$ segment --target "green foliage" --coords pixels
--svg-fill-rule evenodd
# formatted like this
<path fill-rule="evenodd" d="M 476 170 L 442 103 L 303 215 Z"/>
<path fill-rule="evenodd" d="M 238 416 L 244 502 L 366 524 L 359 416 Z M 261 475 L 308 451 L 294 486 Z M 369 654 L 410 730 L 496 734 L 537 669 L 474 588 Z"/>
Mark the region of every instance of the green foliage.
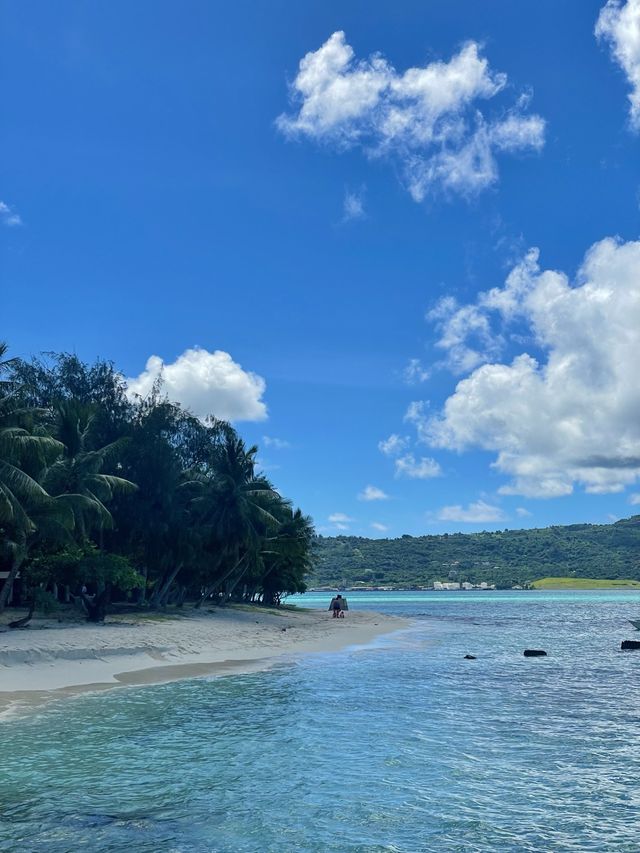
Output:
<path fill-rule="evenodd" d="M 416 537 L 404 536 L 397 539 L 370 539 L 342 536 L 333 538 L 317 537 L 314 544 L 316 563 L 313 575 L 308 579 L 311 585 L 355 585 L 429 586 L 435 581 L 449 580 L 494 583 L 501 588 L 529 584 L 539 578 L 559 575 L 599 579 L 640 579 L 640 515 L 608 525 L 588 525 L 554 526 L 549 528 Z"/>
<path fill-rule="evenodd" d="M 42 584 L 47 585 L 55 582 L 66 586 L 75 587 L 81 584 L 82 578 L 79 567 L 81 562 L 85 556 L 85 549 L 72 545 L 68 545 L 53 553 L 45 547 L 34 551 L 25 564 L 24 571 L 29 586 L 35 586 Z"/>
<path fill-rule="evenodd" d="M 533 582 L 532 587 L 536 589 L 591 589 L 614 588 L 640 588 L 640 581 L 625 579 L 601 579 L 570 577 L 546 577 Z"/>
<path fill-rule="evenodd" d="M 119 555 L 101 552 L 91 549 L 81 560 L 78 565 L 78 570 L 81 580 L 100 589 L 108 585 L 112 586 L 124 592 L 140 587 L 144 583 L 144 579 L 131 565 L 128 559 Z"/>
<path fill-rule="evenodd" d="M 290 505 L 256 469 L 256 447 L 247 447 L 232 426 L 211 416 L 205 424 L 162 395 L 161 379 L 146 398 L 127 399 L 125 382 L 110 362 L 100 361 L 91 366 L 68 354 L 50 354 L 30 362 L 4 359 L 7 347 L 0 343 L 0 565 L 11 576 L 0 588 L 0 610 L 16 585 L 25 600 L 34 589 L 64 587 L 78 596 L 86 585 L 91 593 L 83 598 L 90 620 L 102 621 L 110 598 L 136 589 L 142 605 L 149 590 L 151 605 L 181 604 L 187 596 L 197 601 L 253 600 L 278 601 L 281 594 L 304 590 L 313 530 L 310 520 Z"/>
<path fill-rule="evenodd" d="M 41 587 L 37 587 L 34 591 L 33 596 L 34 611 L 39 613 L 45 616 L 49 616 L 59 610 L 60 606 L 58 600 L 52 593 Z"/>

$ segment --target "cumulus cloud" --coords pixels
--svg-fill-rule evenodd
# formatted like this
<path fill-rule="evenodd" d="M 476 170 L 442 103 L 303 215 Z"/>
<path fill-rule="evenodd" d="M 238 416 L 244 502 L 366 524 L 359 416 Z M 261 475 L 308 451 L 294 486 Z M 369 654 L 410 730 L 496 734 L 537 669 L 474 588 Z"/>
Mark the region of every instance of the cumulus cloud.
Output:
<path fill-rule="evenodd" d="M 628 97 L 630 102 L 630 121 L 634 130 L 640 130 L 640 0 L 627 0 L 626 4 L 618 0 L 608 0 L 600 13 L 594 32 L 598 38 L 608 42 L 614 59 L 624 72 L 631 87 L 631 91 Z"/>
<path fill-rule="evenodd" d="M 407 454 L 395 460 L 395 477 L 406 477 L 412 479 L 429 479 L 440 476 L 442 472 L 440 466 L 436 460 L 426 457 L 422 457 L 417 460 L 413 454 Z"/>
<path fill-rule="evenodd" d="M 145 369 L 139 376 L 126 379 L 130 396 L 139 395 L 143 397 L 149 394 L 156 382 L 161 381 L 162 390 L 170 400 L 179 403 L 203 421 L 209 414 L 228 421 L 261 421 L 267 418 L 267 408 L 262 398 L 267 386 L 263 378 L 254 373 L 246 371 L 227 353 L 219 350 L 212 352 L 199 348 L 185 350 L 174 362 L 166 363 L 157 355 L 153 355 L 148 359 Z"/>
<path fill-rule="evenodd" d="M 343 222 L 347 222 L 363 218 L 365 217 L 364 200 L 364 191 L 355 192 L 347 190 L 344 197 L 343 204 Z"/>
<path fill-rule="evenodd" d="M 287 449 L 291 446 L 289 442 L 285 440 L 275 437 L 264 435 L 262 438 L 263 443 L 266 447 L 270 447 L 278 450 Z"/>
<path fill-rule="evenodd" d="M 290 91 L 295 111 L 278 117 L 276 126 L 289 137 L 305 137 L 343 149 L 360 147 L 367 156 L 385 158 L 399 166 L 407 188 L 417 202 L 437 190 L 472 195 L 493 184 L 498 179 L 497 152 L 539 151 L 544 143 L 545 122 L 540 116 L 522 114 L 526 104 L 521 100 L 506 113 L 496 116 L 485 116 L 479 108 L 505 89 L 507 82 L 506 74 L 493 72 L 476 42 L 468 42 L 448 61 L 435 61 L 399 72 L 379 53 L 358 61 L 344 34 L 337 30 L 318 50 L 309 52 L 301 61 Z"/>
<path fill-rule="evenodd" d="M 358 495 L 358 500 L 365 501 L 376 501 L 389 499 L 389 496 L 381 489 L 372 485 L 367 485 Z"/>
<path fill-rule="evenodd" d="M 445 506 L 438 511 L 437 518 L 443 521 L 451 521 L 467 523 L 473 523 L 496 522 L 501 521 L 505 518 L 502 510 L 498 507 L 490 505 L 480 499 L 478 502 L 471 503 L 465 508 L 460 505 Z"/>
<path fill-rule="evenodd" d="M 390 435 L 387 439 L 381 440 L 378 444 L 378 449 L 384 454 L 388 456 L 394 456 L 399 455 L 405 451 L 410 445 L 410 438 L 407 436 L 401 436 L 395 433 Z"/>
<path fill-rule="evenodd" d="M 427 314 L 427 319 L 433 322 L 440 335 L 435 345 L 446 352 L 444 363 L 453 372 L 457 374 L 468 372 L 480 364 L 486 359 L 499 353 L 501 343 L 500 338 L 492 331 L 489 320 L 478 306 L 472 305 L 459 306 L 454 297 L 449 296 L 441 299 L 433 310 Z"/>
<path fill-rule="evenodd" d="M 511 478 L 499 492 L 545 498 L 570 494 L 577 482 L 589 493 L 620 492 L 640 476 L 640 385 L 636 378 L 640 358 L 640 243 L 607 238 L 591 246 L 573 283 L 563 272 L 540 269 L 537 250 L 530 252 L 508 277 L 505 286 L 480 294 L 475 307 L 488 322 L 494 317 L 502 324 L 516 323 L 527 326 L 538 357 L 522 351 L 509 363 L 485 362 L 460 381 L 440 413 L 432 416 L 414 403 L 413 418 L 420 439 L 435 447 L 460 451 L 475 448 L 496 452 L 494 467 Z M 465 345 L 463 335 L 451 345 Z"/>
<path fill-rule="evenodd" d="M 640 493 L 632 493 L 629 497 L 629 503 L 634 506 L 640 505 Z"/>
<path fill-rule="evenodd" d="M 388 526 L 382 523 L 378 522 L 372 522 L 371 525 L 372 528 L 380 532 L 385 532 L 389 530 Z"/>
<path fill-rule="evenodd" d="M 0 200 L 0 222 L 4 225 L 10 227 L 18 226 L 22 224 L 21 217 L 8 205 L 4 202 Z"/>

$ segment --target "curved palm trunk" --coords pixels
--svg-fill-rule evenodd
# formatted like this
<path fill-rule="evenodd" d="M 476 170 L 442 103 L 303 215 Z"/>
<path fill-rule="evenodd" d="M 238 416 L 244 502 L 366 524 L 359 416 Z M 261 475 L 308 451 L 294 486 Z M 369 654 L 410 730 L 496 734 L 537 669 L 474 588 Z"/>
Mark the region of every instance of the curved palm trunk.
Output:
<path fill-rule="evenodd" d="M 152 595 L 149 603 L 151 607 L 160 606 L 165 603 L 165 600 L 174 581 L 183 564 L 179 563 L 168 576 L 164 582 L 159 585 Z"/>
<path fill-rule="evenodd" d="M 15 580 L 25 559 L 26 553 L 22 551 L 16 554 L 11 564 L 8 576 L 0 592 L 0 613 L 4 611 L 12 591 Z"/>
<path fill-rule="evenodd" d="M 225 601 L 230 599 L 239 583 L 243 578 L 245 574 L 248 569 L 248 565 L 238 573 L 236 578 L 231 578 L 227 586 Z"/>
<path fill-rule="evenodd" d="M 195 607 L 196 609 L 200 609 L 203 603 L 220 584 L 220 579 L 216 579 L 213 583 L 208 585 L 201 593 L 200 599 L 196 602 Z M 216 568 L 220 563 L 223 558 L 219 557 L 216 563 Z"/>

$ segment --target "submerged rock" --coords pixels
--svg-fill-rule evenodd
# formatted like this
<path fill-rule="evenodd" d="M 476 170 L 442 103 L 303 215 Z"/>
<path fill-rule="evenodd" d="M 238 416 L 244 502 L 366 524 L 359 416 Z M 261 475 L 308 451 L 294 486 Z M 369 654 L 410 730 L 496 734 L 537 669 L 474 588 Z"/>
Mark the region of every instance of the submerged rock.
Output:
<path fill-rule="evenodd" d="M 621 644 L 621 650 L 636 650 L 640 649 L 640 641 L 632 640 L 624 640 Z"/>
<path fill-rule="evenodd" d="M 547 652 L 543 650 L 537 649 L 524 649 L 524 657 L 536 657 L 547 656 Z"/>
<path fill-rule="evenodd" d="M 464 657 L 464 659 L 469 660 L 475 660 L 477 659 L 475 655 L 467 654 Z"/>

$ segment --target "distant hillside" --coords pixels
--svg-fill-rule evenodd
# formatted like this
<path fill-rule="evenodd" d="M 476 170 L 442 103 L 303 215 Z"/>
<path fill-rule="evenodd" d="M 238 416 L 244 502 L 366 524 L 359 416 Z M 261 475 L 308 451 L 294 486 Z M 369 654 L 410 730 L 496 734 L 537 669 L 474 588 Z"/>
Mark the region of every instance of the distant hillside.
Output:
<path fill-rule="evenodd" d="M 406 535 L 396 539 L 371 539 L 349 536 L 317 537 L 315 546 L 316 566 L 308 585 L 380 585 L 421 586 L 448 580 L 495 583 L 500 587 L 509 587 L 546 577 L 571 576 L 590 578 L 629 579 L 640 580 L 640 514 L 609 525 L 571 525 L 537 529 L 414 537 Z"/>
<path fill-rule="evenodd" d="M 640 589 L 640 581 L 625 579 L 604 579 L 582 578 L 575 576 L 571 577 L 548 577 L 537 580 L 532 584 L 535 589 L 596 589 L 627 588 Z"/>

